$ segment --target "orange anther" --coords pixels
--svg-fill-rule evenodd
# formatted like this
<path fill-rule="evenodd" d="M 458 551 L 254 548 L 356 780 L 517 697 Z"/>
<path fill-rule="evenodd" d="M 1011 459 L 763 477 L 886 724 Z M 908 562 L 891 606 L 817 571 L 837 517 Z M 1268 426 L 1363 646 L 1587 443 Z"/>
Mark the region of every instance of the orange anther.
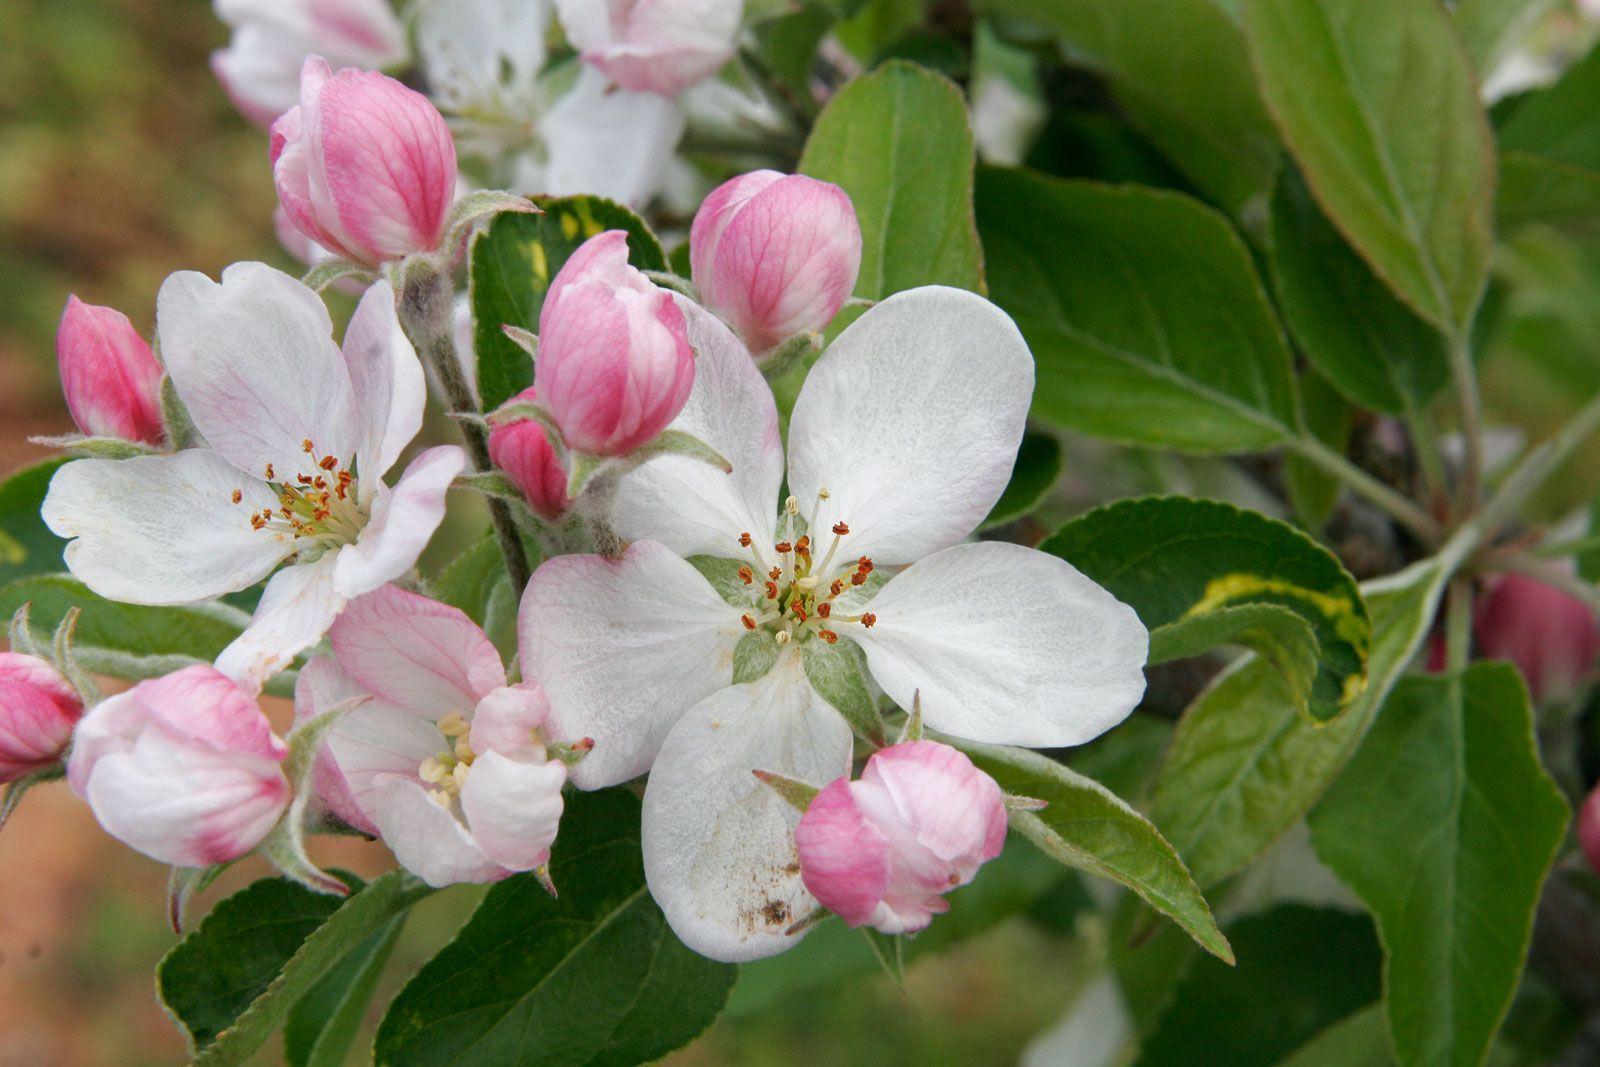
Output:
<path fill-rule="evenodd" d="M 776 583 L 768 581 L 765 586 L 766 592 L 766 598 L 770 600 L 776 600 L 778 595 L 778 588 Z"/>
<path fill-rule="evenodd" d="M 818 631 L 818 636 L 825 642 L 832 645 L 838 642 L 838 636 L 834 631 L 823 629 Z"/>
<path fill-rule="evenodd" d="M 738 575 L 743 584 L 749 585 L 753 583 L 753 572 L 751 568 L 747 566 L 741 566 L 738 571 Z"/>
<path fill-rule="evenodd" d="M 750 615 L 746 614 L 741 616 L 741 621 L 746 629 L 752 631 L 756 629 L 757 625 L 756 621 Z"/>
<path fill-rule="evenodd" d="M 874 613 L 868 612 L 862 615 L 860 620 L 863 626 L 870 629 L 877 621 L 877 617 Z"/>
<path fill-rule="evenodd" d="M 303 451 L 309 454 L 314 454 L 314 443 L 309 439 L 303 439 L 302 444 Z"/>
<path fill-rule="evenodd" d="M 825 601 L 820 603 L 816 607 L 817 615 L 822 618 L 828 618 L 831 614 L 831 604 Z"/>
<path fill-rule="evenodd" d="M 850 531 L 849 527 L 845 522 L 841 521 L 833 524 L 832 531 L 837 535 L 842 536 L 847 535 Z"/>
<path fill-rule="evenodd" d="M 794 550 L 790 542 L 785 541 L 783 542 L 778 542 L 775 546 L 775 550 L 781 554 L 786 554 Z"/>
<path fill-rule="evenodd" d="M 337 460 L 334 456 L 330 455 L 325 457 L 319 462 L 319 466 L 324 470 L 331 471 L 339 464 Z"/>
<path fill-rule="evenodd" d="M 830 596 L 837 597 L 843 591 L 843 581 L 839 579 L 834 579 L 830 585 Z"/>
<path fill-rule="evenodd" d="M 269 463 L 265 467 L 265 476 L 266 480 L 271 481 L 275 479 L 275 473 L 273 464 Z"/>
<path fill-rule="evenodd" d="M 853 586 L 859 586 L 863 585 L 867 578 L 867 572 L 863 571 L 857 571 L 850 577 L 850 584 Z"/>
<path fill-rule="evenodd" d="M 230 498 L 233 504 L 239 504 L 242 500 L 242 490 L 237 488 L 232 491 Z"/>
<path fill-rule="evenodd" d="M 754 542 L 749 532 L 742 532 L 739 537 L 739 544 L 743 547 L 748 547 Z"/>

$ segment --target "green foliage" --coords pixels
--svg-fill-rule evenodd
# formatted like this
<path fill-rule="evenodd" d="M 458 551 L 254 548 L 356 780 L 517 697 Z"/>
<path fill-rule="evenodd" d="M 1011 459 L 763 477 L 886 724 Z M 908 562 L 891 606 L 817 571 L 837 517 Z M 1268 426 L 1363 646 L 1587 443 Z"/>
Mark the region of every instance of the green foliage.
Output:
<path fill-rule="evenodd" d="M 486 632 L 506 663 L 518 649 L 516 628 L 519 598 L 511 583 L 497 538 L 491 531 L 464 550 L 444 568 L 430 584 L 430 595 L 463 611 Z M 537 566 L 539 555 L 524 539 L 524 549 L 532 565 Z"/>
<path fill-rule="evenodd" d="M 544 297 L 555 276 L 572 252 L 587 239 L 611 228 L 627 232 L 630 264 L 642 270 L 666 270 L 666 257 L 659 242 L 643 221 L 624 207 L 595 196 L 534 197 L 543 214 L 503 213 L 471 241 L 470 279 L 479 390 L 484 410 L 493 410 L 532 383 L 532 360 L 528 353 L 505 336 L 500 327 L 506 323 L 537 334 Z"/>
<path fill-rule="evenodd" d="M 1195 452 L 1241 452 L 1269 447 L 1295 435 L 1299 417 L 1289 355 L 1246 247 L 1223 217 L 1187 196 L 1145 188 L 1054 180 L 1024 171 L 983 170 L 977 186 L 978 215 L 994 300 L 1016 320 L 1038 363 L 1033 413 L 1045 421 L 1119 442 Z"/>
<path fill-rule="evenodd" d="M 645 887 L 639 844 L 638 800 L 626 790 L 569 794 L 549 873 L 560 895 L 552 899 L 531 875 L 517 875 L 493 887 L 468 924 L 396 997 L 379 1030 L 374 1054 L 378 1064 L 434 1064 L 468 1057 L 480 1064 L 636 1064 L 656 1059 L 698 1035 L 721 1010 L 736 970 L 694 955 L 673 936 Z"/>
<path fill-rule="evenodd" d="M 1227 504 L 1176 496 L 1119 501 L 1070 522 L 1040 547 L 1063 558 L 1135 609 L 1151 634 L 1151 662 L 1192 655 L 1225 640 L 1256 648 L 1282 672 L 1292 703 L 1322 720 L 1334 717 L 1364 690 L 1371 625 L 1357 585 L 1335 556 L 1289 525 Z"/>
<path fill-rule="evenodd" d="M 1540 763 L 1526 688 L 1514 666 L 1480 662 L 1459 676 L 1410 677 L 1396 688 L 1351 763 L 1309 819 L 1319 856 L 1363 899 L 1379 925 L 1386 951 L 1385 980 L 1388 1026 L 1402 1065 L 1470 1065 L 1482 1063 L 1519 979 L 1541 888 L 1565 835 L 1569 809 Z"/>
<path fill-rule="evenodd" d="M 1387 1067 L 1393 1063 L 1392 1051 L 1388 1041 L 1381 1005 L 1375 1003 L 1326 1028 L 1281 1062 L 1281 1067 L 1346 1067 L 1353 1064 Z"/>
<path fill-rule="evenodd" d="M 0 587 L 28 575 L 59 571 L 63 568 L 62 553 L 65 544 L 46 527 L 40 514 L 40 509 L 54 473 L 66 460 L 54 459 L 18 471 L 0 483 Z"/>
<path fill-rule="evenodd" d="M 1591 171 L 1600 171 L 1600 117 L 1594 102 L 1600 98 L 1600 48 L 1594 48 L 1582 59 L 1571 67 L 1557 83 L 1513 102 L 1497 130 L 1497 141 L 1503 150 L 1522 151 Z"/>
<path fill-rule="evenodd" d="M 292 1009 L 284 1026 L 284 1059 L 293 1067 L 342 1067 L 355 1043 L 377 983 L 392 953 L 404 925 L 406 914 L 401 913 L 360 943 Z"/>
<path fill-rule="evenodd" d="M 862 232 L 863 252 L 855 294 L 871 300 L 920 285 L 939 284 L 984 291 L 984 262 L 972 213 L 974 142 L 960 90 L 944 78 L 904 61 L 891 61 L 838 92 L 817 119 L 800 162 L 801 173 L 840 185 L 851 197 Z"/>
<path fill-rule="evenodd" d="M 1600 172 L 1520 150 L 1503 153 L 1500 162 L 1500 178 L 1496 202 L 1497 225 L 1508 232 L 1523 226 L 1540 224 L 1575 233 L 1600 231 Z"/>

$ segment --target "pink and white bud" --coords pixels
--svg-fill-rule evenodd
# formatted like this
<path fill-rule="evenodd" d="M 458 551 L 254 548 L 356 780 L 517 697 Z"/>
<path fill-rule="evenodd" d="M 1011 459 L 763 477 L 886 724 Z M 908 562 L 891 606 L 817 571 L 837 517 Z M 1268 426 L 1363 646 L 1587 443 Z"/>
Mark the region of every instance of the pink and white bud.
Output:
<path fill-rule="evenodd" d="M 691 265 L 693 280 L 707 306 L 729 324 L 755 354 L 766 353 L 791 337 L 825 328 L 851 294 L 859 272 L 863 240 L 849 195 L 836 185 L 803 176 L 760 170 L 734 178 L 710 193 L 696 214 L 691 231 Z"/>
<path fill-rule="evenodd" d="M 159 446 L 165 438 L 160 401 L 162 370 L 150 347 L 125 315 L 113 308 L 86 304 L 73 295 L 67 301 L 57 332 L 57 355 L 64 396 L 75 423 L 86 435 L 112 437 Z"/>
<path fill-rule="evenodd" d="M 1596 786 L 1588 795 L 1579 809 L 1576 832 L 1580 846 L 1590 866 L 1596 873 L 1600 873 L 1600 784 Z"/>
<path fill-rule="evenodd" d="M 551 283 L 541 311 L 534 388 L 572 450 L 598 456 L 626 455 L 658 435 L 679 413 L 689 396 L 695 373 L 695 360 L 683 314 L 670 293 L 654 285 L 629 263 L 625 232 L 612 229 L 589 239 L 573 253 Z"/>
<path fill-rule="evenodd" d="M 0 652 L 0 783 L 10 782 L 56 764 L 71 739 L 73 728 L 83 713 L 81 699 L 66 678 L 49 663 L 36 657 L 18 653 Z"/>
<path fill-rule="evenodd" d="M 1535 703 L 1558 702 L 1570 699 L 1593 668 L 1600 649 L 1600 632 L 1591 609 L 1581 601 L 1559 589 L 1518 573 L 1498 577 L 1478 603 L 1473 626 L 1482 657 L 1511 660 L 1523 674 Z"/>
<path fill-rule="evenodd" d="M 858 781 L 840 777 L 813 797 L 795 832 L 803 883 L 818 901 L 853 927 L 867 925 L 889 934 L 918 932 L 949 907 L 943 894 L 971 881 L 980 866 L 1001 853 L 1008 819 L 998 784 L 956 749 L 929 740 L 896 744 L 874 753 Z"/>
<path fill-rule="evenodd" d="M 197 665 L 139 684 L 96 705 L 79 723 L 67 768 L 69 785 L 88 803 L 105 831 L 138 851 L 174 866 L 202 867 L 235 859 L 253 850 L 277 824 L 293 797 L 280 765 L 288 753 L 251 695 L 226 675 L 207 665 Z"/>
<path fill-rule="evenodd" d="M 457 173 L 454 143 L 442 116 L 427 98 L 383 74 L 347 68 L 333 73 L 325 59 L 308 57 L 301 74 L 300 104 L 284 113 L 271 127 L 270 155 L 279 200 L 288 218 L 306 237 L 337 255 L 369 266 L 440 247 L 455 194 Z"/>
<path fill-rule="evenodd" d="M 591 64 L 626 90 L 672 96 L 718 72 L 734 54 L 743 6 L 742 0 L 557 0 L 557 9 L 568 38 L 585 62 Z"/>
<path fill-rule="evenodd" d="M 547 520 L 558 521 L 572 504 L 567 495 L 568 473 L 539 423 L 531 419 L 496 425 L 490 431 L 488 446 L 491 460 L 523 495 L 534 511 Z M 531 387 L 513 399 L 523 402 L 535 402 L 538 394 Z"/>
<path fill-rule="evenodd" d="M 211 68 L 234 103 L 246 117 L 264 128 L 297 103 L 301 68 L 307 55 L 324 55 L 337 67 L 383 68 L 402 62 L 408 53 L 404 28 L 388 0 L 215 0 L 216 15 L 234 30 L 228 46 L 211 54 Z"/>

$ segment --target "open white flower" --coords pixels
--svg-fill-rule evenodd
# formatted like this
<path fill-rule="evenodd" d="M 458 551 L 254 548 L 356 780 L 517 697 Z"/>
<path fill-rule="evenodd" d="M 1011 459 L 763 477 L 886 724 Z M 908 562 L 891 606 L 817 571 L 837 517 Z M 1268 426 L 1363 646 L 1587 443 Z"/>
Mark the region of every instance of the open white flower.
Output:
<path fill-rule="evenodd" d="M 960 544 L 989 512 L 1009 479 L 1033 390 L 1033 358 L 1011 320 L 986 300 L 965 291 L 930 286 L 889 297 L 844 331 L 811 370 L 790 421 L 786 506 L 776 507 L 785 468 L 773 397 L 747 351 L 711 313 L 682 300 L 699 360 L 694 390 L 675 426 L 708 442 L 733 462 L 731 476 L 679 456 L 651 460 L 621 483 L 615 520 L 619 534 L 635 540 L 619 560 L 567 555 L 543 564 L 526 590 L 520 638 L 524 670 L 547 692 L 553 738 L 592 737 L 597 747 L 571 774 L 580 788 L 606 787 L 649 771 L 642 842 L 650 888 L 681 940 L 704 955 L 733 962 L 774 954 L 797 940 L 790 928 L 817 906 L 801 883 L 792 834 L 799 815 L 751 774 L 756 768 L 819 784 L 846 774 L 852 751 L 851 728 L 812 683 L 851 642 L 861 647 L 872 679 L 905 708 L 918 691 L 929 726 L 978 741 L 1054 747 L 1085 742 L 1124 718 L 1142 696 L 1147 635 L 1136 614 L 1063 560 L 1003 542 Z M 687 556 L 733 560 L 699 566 L 734 577 L 721 594 Z"/>
<path fill-rule="evenodd" d="M 422 369 L 396 318 L 393 293 L 385 281 L 370 288 L 350 322 L 342 349 L 332 341 L 332 323 L 320 296 L 293 278 L 259 263 L 238 263 L 224 271 L 220 284 L 195 271 L 168 277 L 158 297 L 158 333 L 165 369 L 207 447 L 122 460 L 80 459 L 57 471 L 41 512 L 52 532 L 71 540 L 65 551 L 67 565 L 90 589 L 109 599 L 142 604 L 185 604 L 248 588 L 288 561 L 268 582 L 252 622 L 217 660 L 218 669 L 256 686 L 321 637 L 348 599 L 378 588 L 411 568 L 444 516 L 446 491 L 466 459 L 457 446 L 440 446 L 420 453 L 392 488 L 381 480 L 420 428 L 426 396 Z"/>

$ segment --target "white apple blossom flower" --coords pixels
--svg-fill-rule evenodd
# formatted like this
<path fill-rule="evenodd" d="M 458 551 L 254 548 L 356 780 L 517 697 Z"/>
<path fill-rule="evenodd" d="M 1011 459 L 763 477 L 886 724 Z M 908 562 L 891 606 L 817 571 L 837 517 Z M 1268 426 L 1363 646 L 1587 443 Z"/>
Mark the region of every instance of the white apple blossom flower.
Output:
<path fill-rule="evenodd" d="M 650 772 L 643 817 L 643 849 L 650 888 L 680 939 L 700 953 L 731 962 L 774 954 L 795 942 L 791 927 L 817 906 L 801 883 L 793 835 L 799 814 L 751 774 L 758 769 L 814 783 L 845 775 L 852 753 L 851 728 L 810 680 L 834 653 L 859 645 L 872 679 L 905 708 L 918 691 L 929 726 L 977 741 L 1053 747 L 1083 743 L 1123 719 L 1141 698 L 1148 635 L 1132 610 L 1059 558 L 1009 543 L 961 543 L 988 513 L 1009 480 L 1033 390 L 1033 359 L 1013 322 L 986 300 L 968 292 L 931 286 L 886 298 L 843 332 L 811 369 L 790 421 L 786 506 L 776 507 L 785 471 L 774 399 L 745 347 L 708 311 L 681 301 L 699 359 L 692 397 L 674 425 L 708 442 L 734 464 L 731 476 L 680 456 L 654 459 L 623 479 L 614 524 L 632 543 L 620 559 L 565 555 L 543 564 L 525 592 L 520 639 L 523 668 L 549 697 L 553 738 L 593 737 L 595 749 L 571 774 L 579 788 L 600 788 Z M 716 557 L 732 563 L 695 561 L 712 573 L 744 568 L 723 595 L 688 557 Z M 773 666 L 747 681 L 761 652 L 741 640 L 762 645 Z"/>
<path fill-rule="evenodd" d="M 422 369 L 396 318 L 393 293 L 385 281 L 370 287 L 351 320 L 342 350 L 332 339 L 332 323 L 321 297 L 295 279 L 258 262 L 227 267 L 219 284 L 197 272 L 176 272 L 163 285 L 158 298 L 158 338 L 167 373 L 206 446 L 124 460 L 82 459 L 64 465 L 54 477 L 41 513 L 52 531 L 71 540 L 64 553 L 69 570 L 95 592 L 110 599 L 143 604 L 187 604 L 247 588 L 272 573 L 250 626 L 220 655 L 218 669 L 256 686 L 321 637 L 348 599 L 378 588 L 411 568 L 444 516 L 447 487 L 466 462 L 461 448 L 443 445 L 420 453 L 392 488 L 381 480 L 420 428 L 426 396 Z"/>

